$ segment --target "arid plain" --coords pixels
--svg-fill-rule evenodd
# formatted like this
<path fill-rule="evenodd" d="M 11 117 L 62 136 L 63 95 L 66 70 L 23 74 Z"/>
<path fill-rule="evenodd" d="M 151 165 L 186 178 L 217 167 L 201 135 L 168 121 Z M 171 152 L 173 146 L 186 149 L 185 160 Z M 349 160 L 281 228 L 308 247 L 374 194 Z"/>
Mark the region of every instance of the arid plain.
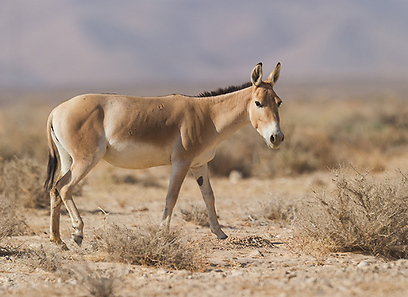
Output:
<path fill-rule="evenodd" d="M 281 116 L 285 141 L 279 150 L 270 150 L 252 127 L 244 128 L 221 145 L 210 167 L 219 220 L 229 239 L 217 240 L 206 225 L 203 202 L 196 181 L 189 175 L 184 182 L 172 221 L 171 235 L 157 229 L 163 212 L 170 168 L 164 167 L 134 171 L 116 168 L 102 161 L 77 189 L 74 199 L 85 222 L 85 239 L 80 248 L 70 239 L 71 222 L 64 207 L 61 216 L 61 235 L 70 250 L 66 251 L 49 242 L 49 210 L 47 194 L 42 189 L 46 169 L 47 153 L 45 122 L 48 114 L 55 105 L 68 98 L 53 92 L 54 100 L 47 92 L 21 93 L 18 102 L 14 102 L 12 93 L 3 95 L 0 113 L 0 154 L 1 158 L 0 195 L 0 296 L 310 296 L 406 296 L 408 292 L 408 210 L 408 107 L 405 87 L 400 85 L 381 86 L 368 84 L 359 87 L 356 83 L 350 90 L 344 85 L 281 87 L 276 89 L 282 99 Z"/>

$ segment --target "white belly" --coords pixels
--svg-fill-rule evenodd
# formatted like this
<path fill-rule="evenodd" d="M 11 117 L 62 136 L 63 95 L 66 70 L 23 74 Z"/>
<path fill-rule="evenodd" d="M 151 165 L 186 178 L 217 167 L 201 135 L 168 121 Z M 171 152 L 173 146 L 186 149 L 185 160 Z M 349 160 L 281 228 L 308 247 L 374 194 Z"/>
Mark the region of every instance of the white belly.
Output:
<path fill-rule="evenodd" d="M 159 147 L 147 143 L 127 142 L 115 142 L 113 143 L 109 143 L 108 147 L 103 159 L 115 166 L 130 169 L 140 169 L 164 165 L 171 165 L 171 156 L 172 146 Z"/>

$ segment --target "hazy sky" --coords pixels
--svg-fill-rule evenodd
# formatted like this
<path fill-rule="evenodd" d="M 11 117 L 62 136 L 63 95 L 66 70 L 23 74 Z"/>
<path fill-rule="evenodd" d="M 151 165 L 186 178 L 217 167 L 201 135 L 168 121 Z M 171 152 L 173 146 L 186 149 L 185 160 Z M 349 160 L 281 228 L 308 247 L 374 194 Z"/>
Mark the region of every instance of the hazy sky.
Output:
<path fill-rule="evenodd" d="M 282 61 L 282 74 L 287 80 L 336 77 L 408 77 L 408 1 L 403 0 L 379 1 L 357 0 L 331 1 L 319 0 L 253 1 L 233 0 L 190 1 L 186 0 L 167 1 L 49 0 L 24 1 L 20 0 L 1 0 L 0 21 L 0 87 L 58 87 L 78 85 L 123 84 L 150 84 L 155 82 L 200 84 L 201 82 L 240 83 L 248 80 L 253 66 L 261 60 L 264 64 L 264 71 L 270 73 L 278 61 Z"/>

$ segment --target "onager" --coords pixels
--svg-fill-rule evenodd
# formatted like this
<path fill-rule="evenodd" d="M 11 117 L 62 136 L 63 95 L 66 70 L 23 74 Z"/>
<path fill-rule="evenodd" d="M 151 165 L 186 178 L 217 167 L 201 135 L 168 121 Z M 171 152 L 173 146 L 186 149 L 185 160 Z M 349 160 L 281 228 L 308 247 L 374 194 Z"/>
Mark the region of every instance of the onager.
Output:
<path fill-rule="evenodd" d="M 87 94 L 77 96 L 59 105 L 50 113 L 47 123 L 47 131 L 49 151 L 48 173 L 45 187 L 50 191 L 51 209 L 50 240 L 60 245 L 65 246 L 60 236 L 60 209 L 63 201 L 68 211 L 72 222 L 73 231 L 72 238 L 78 245 L 82 244 L 84 223 L 72 198 L 73 189 L 91 170 L 102 159 L 118 167 L 138 169 L 171 164 L 171 172 L 162 222 L 163 226 L 169 226 L 172 212 L 177 200 L 181 186 L 190 169 L 199 186 L 207 209 L 211 231 L 220 239 L 224 239 L 228 236 L 222 231 L 216 213 L 213 194 L 208 175 L 208 162 L 214 158 L 217 146 L 233 133 L 250 123 L 264 139 L 269 147 L 278 148 L 285 138 L 280 128 L 278 108 L 282 101 L 272 89 L 279 77 L 281 67 L 279 62 L 266 81 L 262 81 L 262 63 L 258 63 L 251 72 L 251 84 L 223 94 L 205 93 L 197 98 L 181 95 L 171 95 L 160 97 L 138 97 L 107 94 Z"/>

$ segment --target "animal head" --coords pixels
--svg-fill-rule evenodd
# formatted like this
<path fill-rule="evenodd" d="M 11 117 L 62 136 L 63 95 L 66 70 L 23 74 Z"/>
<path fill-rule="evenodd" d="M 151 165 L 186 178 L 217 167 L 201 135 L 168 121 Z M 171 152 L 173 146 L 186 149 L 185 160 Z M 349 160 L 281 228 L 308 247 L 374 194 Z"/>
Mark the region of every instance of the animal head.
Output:
<path fill-rule="evenodd" d="M 280 127 L 279 106 L 281 105 L 282 101 L 272 88 L 278 80 L 280 73 L 281 65 L 279 62 L 278 64 L 266 80 L 267 81 L 262 81 L 262 63 L 258 63 L 251 72 L 252 92 L 252 97 L 249 108 L 249 115 L 251 123 L 253 126 L 264 139 L 268 146 L 272 148 L 278 148 L 284 139 L 284 135 L 281 130 Z"/>

